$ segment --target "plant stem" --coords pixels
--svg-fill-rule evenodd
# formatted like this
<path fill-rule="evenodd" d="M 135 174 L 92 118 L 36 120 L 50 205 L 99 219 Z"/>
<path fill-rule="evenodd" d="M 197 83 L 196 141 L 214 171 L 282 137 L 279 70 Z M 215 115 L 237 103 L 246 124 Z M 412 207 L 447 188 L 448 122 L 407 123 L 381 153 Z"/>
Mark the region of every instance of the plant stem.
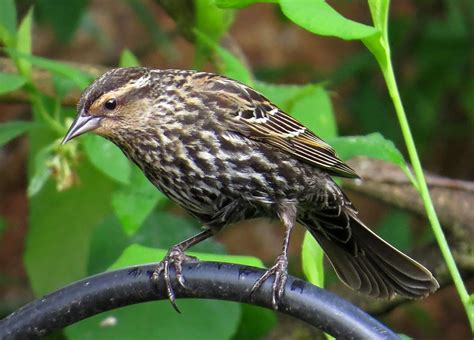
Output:
<path fill-rule="evenodd" d="M 466 310 L 472 331 L 474 328 L 474 309 L 470 301 L 470 297 L 459 272 L 442 229 L 434 208 L 423 172 L 422 168 L 409 125 L 396 82 L 390 55 L 390 51 L 386 49 L 387 55 L 387 68 L 382 67 L 382 71 L 392 100 L 396 111 L 408 152 L 418 185 L 418 189 L 427 213 L 432 229 L 437 241 L 461 300 Z"/>

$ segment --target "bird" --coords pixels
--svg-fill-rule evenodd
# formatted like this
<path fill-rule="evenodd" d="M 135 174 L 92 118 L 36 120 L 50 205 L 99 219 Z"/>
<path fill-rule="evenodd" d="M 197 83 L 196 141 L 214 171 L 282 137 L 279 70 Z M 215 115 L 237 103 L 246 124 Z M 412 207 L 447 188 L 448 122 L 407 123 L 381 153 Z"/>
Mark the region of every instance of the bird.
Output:
<path fill-rule="evenodd" d="M 379 237 L 359 219 L 357 210 L 347 196 L 335 182 L 333 176 L 358 179 L 356 172 L 339 158 L 331 146 L 260 93 L 244 84 L 221 75 L 201 71 L 139 67 L 112 69 L 99 77 L 83 91 L 77 106 L 77 116 L 63 139 L 64 143 L 87 132 L 92 132 L 114 143 L 133 162 L 139 167 L 150 182 L 202 224 L 203 228 L 199 233 L 171 247 L 151 277 L 156 281 L 163 274 L 169 299 L 177 310 L 170 275 L 171 265 L 175 270 L 175 277 L 179 284 L 186 287 L 182 269 L 183 263 L 194 260 L 184 252 L 194 245 L 214 235 L 226 226 L 244 220 L 261 217 L 280 220 L 285 229 L 281 252 L 274 263 L 253 285 L 251 295 L 267 280 L 273 277 L 271 299 L 273 309 L 278 309 L 288 275 L 288 250 L 291 232 L 296 222 L 306 228 L 322 248 L 340 280 L 352 289 L 376 298 L 391 298 L 397 295 L 411 299 L 424 297 L 438 289 L 440 285 L 429 270 Z"/>

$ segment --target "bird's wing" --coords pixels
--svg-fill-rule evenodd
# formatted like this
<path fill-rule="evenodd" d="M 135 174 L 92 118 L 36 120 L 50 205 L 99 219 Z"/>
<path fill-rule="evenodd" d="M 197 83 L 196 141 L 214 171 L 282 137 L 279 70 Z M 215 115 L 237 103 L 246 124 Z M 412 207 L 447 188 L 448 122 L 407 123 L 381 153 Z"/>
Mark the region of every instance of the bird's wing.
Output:
<path fill-rule="evenodd" d="M 232 127 L 248 137 L 253 139 L 267 142 L 277 148 L 290 154 L 303 161 L 327 170 L 332 173 L 342 177 L 357 178 L 355 171 L 339 159 L 334 149 L 307 128 L 277 107 L 261 94 L 244 85 L 223 77 L 214 80 L 209 88 L 213 93 L 218 102 L 227 107 L 231 108 L 235 115 Z"/>

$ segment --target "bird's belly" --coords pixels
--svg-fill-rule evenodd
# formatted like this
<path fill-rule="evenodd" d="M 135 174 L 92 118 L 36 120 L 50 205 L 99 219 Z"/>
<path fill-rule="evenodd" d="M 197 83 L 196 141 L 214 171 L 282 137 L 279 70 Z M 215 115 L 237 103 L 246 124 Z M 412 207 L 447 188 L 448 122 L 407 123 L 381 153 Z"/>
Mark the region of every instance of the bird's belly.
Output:
<path fill-rule="evenodd" d="M 178 160 L 172 164 L 158 163 L 154 166 L 148 164 L 144 166 L 143 170 L 152 183 L 173 200 L 190 210 L 210 212 L 219 210 L 231 200 L 242 200 L 251 204 L 269 206 L 283 200 L 293 199 L 297 200 L 299 196 L 303 196 L 311 190 L 313 180 L 300 168 L 290 164 L 282 170 L 275 166 L 269 166 L 264 169 L 261 164 L 256 164 L 253 159 L 242 161 L 226 160 L 226 162 L 216 161 L 213 169 L 199 167 L 196 163 L 192 163 L 188 160 Z"/>
<path fill-rule="evenodd" d="M 315 168 L 274 150 L 267 150 L 263 147 L 257 148 L 247 143 L 241 144 L 239 148 L 232 150 L 225 150 L 225 144 L 221 142 L 218 148 L 214 146 L 219 142 L 207 138 L 206 143 L 182 143 L 178 141 L 168 145 L 162 145 L 153 153 L 153 157 L 147 160 L 142 157 L 137 163 L 151 182 L 165 194 L 191 213 L 203 220 L 207 217 L 218 216 L 235 220 L 266 215 L 270 212 L 275 210 L 273 206 L 287 200 L 295 201 L 304 200 L 318 185 L 319 171 Z M 243 210 L 238 214 L 229 210 Z M 132 153 L 130 158 L 135 159 Z"/>

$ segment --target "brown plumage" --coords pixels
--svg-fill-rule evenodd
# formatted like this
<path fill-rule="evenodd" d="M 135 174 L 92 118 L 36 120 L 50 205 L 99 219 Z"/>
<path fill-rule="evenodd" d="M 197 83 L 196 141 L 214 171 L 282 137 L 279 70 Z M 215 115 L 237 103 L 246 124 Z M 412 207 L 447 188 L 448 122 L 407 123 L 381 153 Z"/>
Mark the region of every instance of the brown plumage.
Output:
<path fill-rule="evenodd" d="M 422 297 L 438 289 L 438 283 L 428 270 L 378 237 L 358 219 L 356 209 L 329 175 L 357 178 L 356 173 L 339 159 L 332 148 L 308 129 L 285 113 L 256 91 L 236 81 L 211 73 L 177 70 L 156 70 L 145 68 L 121 68 L 107 72 L 85 90 L 78 105 L 78 115 L 63 142 L 91 130 L 113 142 L 139 167 L 154 185 L 203 223 L 204 231 L 172 248 L 157 269 L 154 278 L 164 273 L 170 298 L 174 303 L 174 296 L 169 277 L 169 265 L 175 266 L 178 281 L 184 285 L 180 264 L 187 259 L 184 250 L 211 236 L 226 225 L 242 220 L 257 217 L 279 218 L 286 228 L 282 252 L 273 266 L 253 285 L 256 290 L 269 276 L 274 276 L 272 301 L 275 309 L 282 294 L 287 275 L 287 255 L 290 232 L 296 221 L 305 226 L 321 245 L 341 280 L 354 289 L 375 297 L 389 298 L 397 294 L 410 298 Z"/>

